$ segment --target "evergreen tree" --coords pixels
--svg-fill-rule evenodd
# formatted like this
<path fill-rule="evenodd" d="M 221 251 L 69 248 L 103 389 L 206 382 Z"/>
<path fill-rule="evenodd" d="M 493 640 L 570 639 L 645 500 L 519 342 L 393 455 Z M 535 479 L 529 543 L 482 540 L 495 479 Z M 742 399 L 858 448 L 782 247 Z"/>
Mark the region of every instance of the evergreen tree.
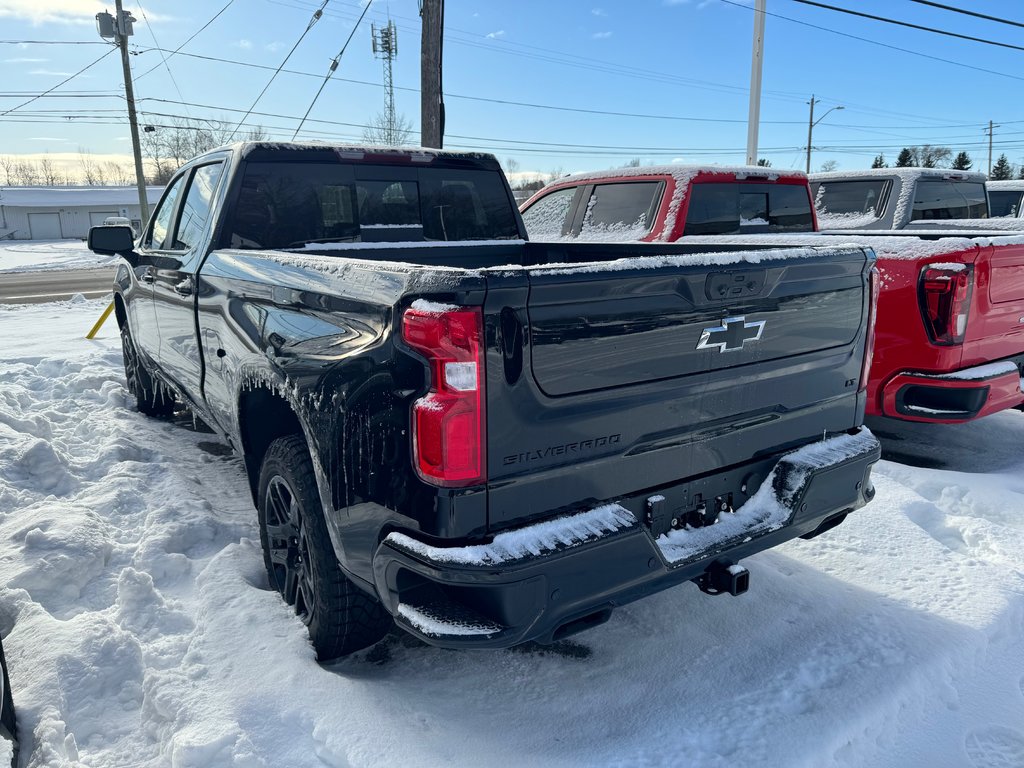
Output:
<path fill-rule="evenodd" d="M 1024 180 L 1024 166 L 1022 166 L 1019 173 L 1018 178 L 1019 179 Z"/>
<path fill-rule="evenodd" d="M 880 154 L 875 157 L 871 166 L 872 169 L 884 168 L 888 167 L 886 163 L 884 158 L 884 154 Z"/>
<path fill-rule="evenodd" d="M 969 170 L 972 168 L 973 164 L 968 154 L 964 151 L 960 151 L 956 156 L 951 167 L 956 170 Z"/>
<path fill-rule="evenodd" d="M 894 167 L 911 167 L 914 163 L 914 155 L 910 148 L 903 148 L 899 154 Z"/>
<path fill-rule="evenodd" d="M 771 167 L 771 161 L 766 158 L 759 158 L 756 164 L 760 167 Z"/>
<path fill-rule="evenodd" d="M 989 176 L 990 180 L 1007 180 L 1012 178 L 1012 168 L 1005 154 L 1000 155 L 995 164 L 993 165 Z"/>

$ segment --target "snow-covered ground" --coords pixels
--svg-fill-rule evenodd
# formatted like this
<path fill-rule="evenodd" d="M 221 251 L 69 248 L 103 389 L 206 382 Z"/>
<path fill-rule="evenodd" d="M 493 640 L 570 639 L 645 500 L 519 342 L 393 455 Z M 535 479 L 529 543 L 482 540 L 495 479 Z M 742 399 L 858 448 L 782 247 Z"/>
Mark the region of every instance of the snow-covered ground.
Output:
<path fill-rule="evenodd" d="M 750 559 L 751 591 L 741 598 L 707 597 L 689 584 L 627 606 L 607 624 L 554 647 L 495 652 L 444 652 L 399 636 L 328 668 L 317 665 L 299 619 L 266 586 L 253 511 L 238 460 L 225 455 L 221 441 L 185 422 L 150 421 L 132 410 L 122 382 L 118 338 L 111 322 L 92 343 L 82 337 L 105 304 L 95 301 L 0 308 L 0 579 L 0 626 L 9 660 L 26 766 L 566 766 L 808 766 L 971 768 L 1024 766 L 1024 413 L 1005 413 L 972 425 L 908 429 L 879 424 L 891 460 L 877 466 L 877 499 L 838 528 L 812 542 L 797 541 Z"/>
<path fill-rule="evenodd" d="M 116 264 L 118 257 L 97 255 L 88 250 L 85 242 L 77 240 L 37 241 L 18 241 L 2 240 L 0 244 L 0 273 L 84 269 L 108 266 Z"/>

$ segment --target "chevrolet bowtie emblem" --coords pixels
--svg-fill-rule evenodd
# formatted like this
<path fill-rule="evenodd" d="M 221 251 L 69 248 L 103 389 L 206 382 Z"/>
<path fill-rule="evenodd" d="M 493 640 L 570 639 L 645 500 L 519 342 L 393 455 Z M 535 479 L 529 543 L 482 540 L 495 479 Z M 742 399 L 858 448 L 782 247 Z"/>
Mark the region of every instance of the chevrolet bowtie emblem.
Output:
<path fill-rule="evenodd" d="M 757 321 L 747 322 L 744 316 L 724 318 L 720 326 L 705 328 L 695 349 L 707 349 L 718 347 L 719 352 L 729 351 L 742 349 L 745 343 L 758 341 L 761 337 L 766 321 Z"/>

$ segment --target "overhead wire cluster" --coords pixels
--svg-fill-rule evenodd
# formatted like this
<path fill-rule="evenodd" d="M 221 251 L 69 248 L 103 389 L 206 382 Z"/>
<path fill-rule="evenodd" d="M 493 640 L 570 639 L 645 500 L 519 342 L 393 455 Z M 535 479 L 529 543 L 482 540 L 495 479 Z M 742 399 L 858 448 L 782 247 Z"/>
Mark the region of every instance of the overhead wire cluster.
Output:
<path fill-rule="evenodd" d="M 133 79 L 137 81 L 163 66 L 180 99 L 139 98 L 140 102 L 164 103 L 182 107 L 186 114 L 141 110 L 140 114 L 153 119 L 153 127 L 188 128 L 188 121 L 196 121 L 189 108 L 242 114 L 231 132 L 232 137 L 255 116 L 288 123 L 262 127 L 275 137 L 294 138 L 302 134 L 335 139 L 357 138 L 350 130 L 369 128 L 365 124 L 309 118 L 329 80 L 379 89 L 380 83 L 336 76 L 340 59 L 372 3 L 338 1 L 328 10 L 331 0 L 267 0 L 277 5 L 312 12 L 309 21 L 291 49 L 277 67 L 184 51 L 185 47 L 229 9 L 235 0 L 230 0 L 175 49 L 162 48 L 153 34 L 154 47 L 136 46 L 135 54 L 158 53 L 160 61 Z M 168 62 L 176 56 L 271 72 L 271 76 L 247 110 L 190 102 L 184 98 Z M 746 93 L 747 88 L 620 64 L 511 41 L 487 39 L 476 33 L 449 27 L 445 30 L 448 43 L 532 58 L 544 62 L 686 87 L 730 93 Z M 600 156 L 639 153 L 654 157 L 681 155 L 717 155 L 743 152 L 741 147 L 634 146 L 536 141 L 498 137 L 447 134 L 459 147 L 497 152 Z M 119 110 L 100 109 L 22 111 L 25 106 L 44 98 L 124 98 L 119 92 L 85 91 L 53 93 L 113 53 L 113 48 L 43 93 L 0 91 L 0 99 L 26 96 L 27 100 L 0 112 L 0 122 L 72 122 L 84 124 L 117 124 Z M 912 121 L 917 125 L 887 125 L 832 122 L 833 127 L 918 142 L 924 138 L 892 131 L 918 132 L 969 149 L 988 145 L 975 135 L 942 135 L 951 130 L 977 128 L 981 123 L 957 122 L 843 102 L 851 111 Z M 325 15 L 354 21 L 350 35 L 330 65 L 326 76 L 285 67 L 312 28 Z M 527 109 L 619 118 L 711 124 L 746 124 L 746 119 L 680 115 L 598 109 L 506 99 L 470 94 L 446 93 L 446 98 Z M 319 87 L 303 117 L 255 110 L 265 94 L 280 74 L 322 79 Z M 885 17 L 814 0 L 791 0 L 794 4 L 977 43 L 1024 51 L 1022 46 Z M 802 21 L 777 13 L 767 13 L 782 20 L 945 63 L 1020 80 L 1024 77 L 946 59 Z M 903 145 L 845 141 L 818 146 L 822 150 L 860 154 L 898 149 Z M 1022 28 L 1023 23 L 929 0 L 909 0 L 920 5 Z M 766 90 L 766 97 L 787 101 L 804 101 L 802 93 Z M 1009 148 L 1024 148 L 1024 139 L 1001 139 L 994 145 Z M 791 152 L 799 146 L 762 147 L 764 154 Z M 0 44 L 29 43 L 55 45 L 55 41 L 0 40 Z M 803 125 L 803 120 L 763 121 L 764 125 Z M 106 45 L 99 41 L 71 41 L 60 45 Z M 418 26 L 418 18 L 388 14 Z M 720 0 L 723 4 L 752 9 L 733 0 Z M 396 90 L 418 94 L 418 89 L 396 86 Z M 1008 138 L 1024 133 L 1019 131 L 1001 134 Z M 165 126 L 159 120 L 175 120 L 175 125 Z M 140 3 L 140 12 L 153 33 Z M 305 128 L 306 123 L 318 125 L 319 129 Z M 399 24 L 398 29 L 415 30 Z"/>

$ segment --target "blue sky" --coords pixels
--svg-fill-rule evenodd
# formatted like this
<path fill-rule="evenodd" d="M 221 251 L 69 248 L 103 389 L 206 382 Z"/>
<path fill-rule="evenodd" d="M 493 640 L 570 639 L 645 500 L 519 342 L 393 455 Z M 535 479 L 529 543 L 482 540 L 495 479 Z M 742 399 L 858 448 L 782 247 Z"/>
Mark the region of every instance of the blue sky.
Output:
<path fill-rule="evenodd" d="M 745 155 L 753 0 L 641 0 L 630 2 L 446 1 L 445 80 L 448 147 L 483 149 L 516 161 L 523 172 L 576 171 L 618 166 L 637 156 L 644 162 L 742 163 Z M 995 156 L 1004 150 L 1012 162 L 1024 164 L 1024 53 L 857 18 L 787 0 L 768 0 L 759 154 L 781 168 L 803 168 L 810 94 L 822 100 L 815 115 L 842 104 L 815 128 L 813 168 L 831 159 L 844 169 L 866 167 L 880 150 L 891 163 L 902 146 L 932 143 L 969 151 L 978 170 L 986 165 L 988 120 L 996 121 Z M 234 0 L 223 14 L 164 66 L 155 47 L 175 49 L 228 1 L 146 0 L 124 0 L 137 17 L 132 58 L 142 122 L 167 125 L 173 117 L 238 119 L 268 82 L 271 71 L 196 58 L 206 56 L 276 67 L 304 30 L 320 0 Z M 103 156 L 130 152 L 116 52 L 55 92 L 0 118 L 0 153 L 64 156 L 83 148 Z M 305 137 L 358 140 L 364 125 L 383 107 L 382 66 L 370 51 L 370 21 L 379 24 L 390 14 L 398 26 L 399 53 L 394 65 L 397 109 L 419 127 L 419 30 L 417 4 L 411 0 L 375 0 L 313 111 Z M 330 0 L 321 21 L 310 30 L 286 67 L 306 74 L 280 74 L 260 102 L 249 121 L 264 125 L 275 138 L 289 138 L 362 10 L 361 0 Z M 105 52 L 102 46 L 19 44 L 0 43 L 0 113 L 53 86 Z M 82 0 L 0 0 L 0 37 L 6 41 L 98 41 L 92 16 L 105 4 Z M 1024 47 L 1024 29 L 899 0 L 830 0 L 830 4 Z M 1024 6 L 1011 0 L 945 0 L 948 4 L 1024 23 Z"/>

